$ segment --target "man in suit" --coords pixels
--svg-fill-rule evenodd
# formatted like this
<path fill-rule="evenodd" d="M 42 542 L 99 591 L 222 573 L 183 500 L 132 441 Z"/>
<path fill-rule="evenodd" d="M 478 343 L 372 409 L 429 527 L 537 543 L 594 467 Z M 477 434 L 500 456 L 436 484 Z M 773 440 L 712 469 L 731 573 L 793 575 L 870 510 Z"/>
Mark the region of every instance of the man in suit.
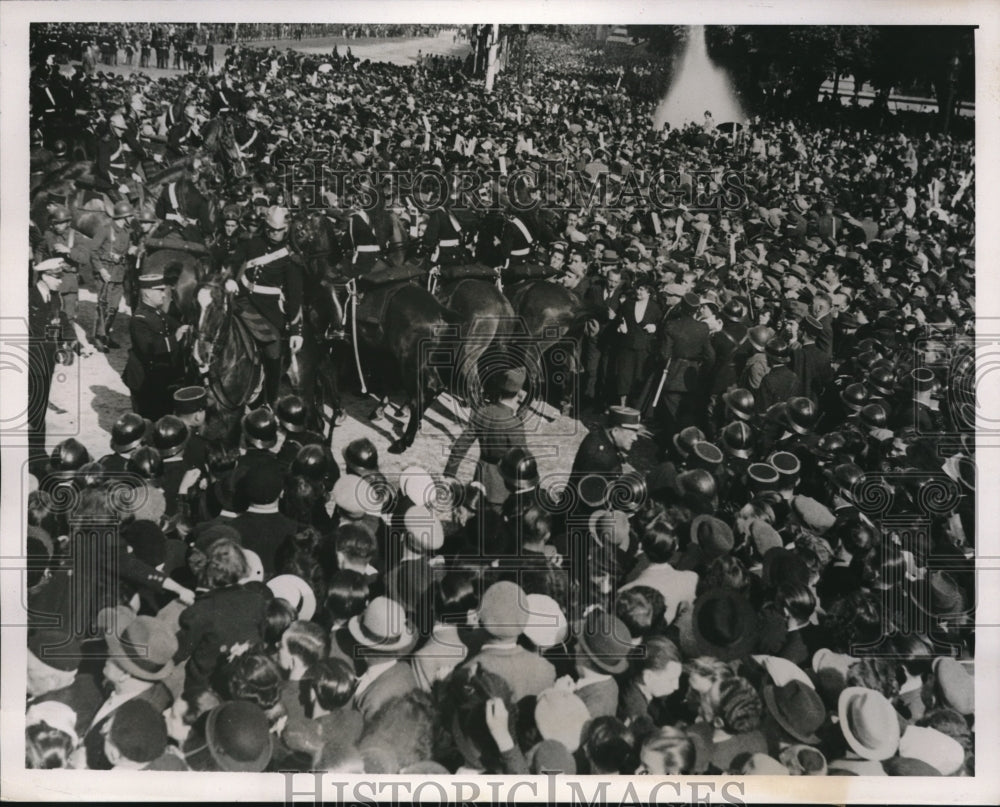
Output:
<path fill-rule="evenodd" d="M 612 324 L 626 298 L 627 289 L 620 266 L 613 261 L 602 267 L 602 276 L 591 284 L 584 296 L 584 301 L 596 315 L 587 324 L 582 345 L 582 358 L 585 375 L 584 402 L 593 404 L 596 409 L 603 410 L 607 393 L 606 387 L 610 355 L 614 339 L 614 328 Z M 579 255 L 579 260 L 583 261 L 583 255 L 574 250 L 574 256 Z"/>
<path fill-rule="evenodd" d="M 377 597 L 368 604 L 363 614 L 354 617 L 348 622 L 347 631 L 355 646 L 352 661 L 360 675 L 353 696 L 354 704 L 367 722 L 384 703 L 395 697 L 403 695 L 419 687 L 409 663 L 402 660 L 416 645 L 418 635 L 407 618 L 403 606 L 388 597 Z"/>
<path fill-rule="evenodd" d="M 668 437 L 688 425 L 695 425 L 700 418 L 697 412 L 697 404 L 703 399 L 704 385 L 703 374 L 706 368 L 712 365 L 715 355 L 712 347 L 708 325 L 698 320 L 695 315 L 700 305 L 698 296 L 689 292 L 667 316 L 662 328 L 661 355 L 666 362 L 663 389 L 657 412 L 663 427 L 663 437 Z M 660 379 L 653 377 L 652 382 L 658 384 Z"/>
<path fill-rule="evenodd" d="M 516 447 L 527 448 L 523 425 L 523 418 L 518 411 L 519 398 L 527 375 L 522 367 L 504 372 L 492 399 L 474 410 L 469 425 L 455 442 L 444 472 L 448 476 L 457 477 L 458 468 L 474 442 L 478 441 L 480 445 L 480 458 L 475 474 L 475 480 L 484 486 L 486 498 L 490 505 L 499 508 L 510 494 L 499 468 L 500 461 L 509 450 Z"/>
<path fill-rule="evenodd" d="M 640 280 L 636 286 L 633 299 L 625 302 L 620 308 L 615 329 L 616 345 L 614 350 L 616 370 L 615 385 L 620 407 L 634 401 L 646 376 L 647 366 L 657 330 L 662 317 L 662 311 L 652 297 L 652 286 L 647 280 Z"/>

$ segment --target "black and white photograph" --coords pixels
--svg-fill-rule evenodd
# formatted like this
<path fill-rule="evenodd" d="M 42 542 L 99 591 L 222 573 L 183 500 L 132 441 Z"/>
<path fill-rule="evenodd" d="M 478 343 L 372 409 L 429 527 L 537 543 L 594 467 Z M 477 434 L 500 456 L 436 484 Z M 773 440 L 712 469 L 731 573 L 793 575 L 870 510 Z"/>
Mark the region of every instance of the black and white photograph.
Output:
<path fill-rule="evenodd" d="M 94 4 L 3 4 L 3 418 L 3 781 L 7 799 L 382 801 L 567 800 L 580 803 L 947 802 L 1000 799 L 995 765 L 997 646 L 994 434 L 1000 421 L 1000 312 L 995 307 L 998 6 L 828 4 L 814 20 L 790 2 L 766 9 L 703 3 L 653 9 L 603 4 L 252 4 Z"/>

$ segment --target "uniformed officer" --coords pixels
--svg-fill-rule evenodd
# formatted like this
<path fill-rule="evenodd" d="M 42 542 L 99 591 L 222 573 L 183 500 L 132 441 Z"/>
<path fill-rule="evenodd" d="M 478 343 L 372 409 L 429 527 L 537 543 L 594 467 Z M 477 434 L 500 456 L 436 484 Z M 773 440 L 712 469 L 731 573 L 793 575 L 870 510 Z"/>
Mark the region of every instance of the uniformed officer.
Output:
<path fill-rule="evenodd" d="M 240 208 L 236 205 L 228 205 L 223 209 L 222 220 L 222 228 L 216 235 L 215 241 L 211 248 L 216 266 L 222 266 L 231 256 L 246 234 L 240 226 L 241 214 Z"/>
<path fill-rule="evenodd" d="M 89 254 L 87 249 L 70 226 L 71 218 L 70 211 L 64 206 L 58 205 L 51 210 L 49 217 L 49 226 L 42 235 L 41 241 L 34 250 L 34 259 L 37 264 L 52 258 L 63 258 L 64 264 L 60 294 L 64 311 L 71 323 L 76 322 L 79 287 L 79 268 L 86 260 Z"/>
<path fill-rule="evenodd" d="M 356 277 L 366 274 L 378 261 L 382 253 L 382 248 L 373 223 L 373 212 L 365 209 L 360 208 L 352 212 L 348 221 L 346 236 L 346 251 L 351 257 L 350 275 Z"/>
<path fill-rule="evenodd" d="M 188 155 L 191 150 L 202 144 L 202 137 L 198 120 L 198 107 L 192 103 L 184 107 L 184 119 L 171 127 L 168 133 L 166 152 L 169 159 L 181 159 Z"/>
<path fill-rule="evenodd" d="M 183 457 L 185 468 L 196 469 L 207 475 L 209 445 L 201 433 L 205 423 L 207 412 L 208 395 L 205 386 L 184 386 L 173 393 L 174 415 L 184 423 L 188 431 L 188 438 L 184 448 Z"/>
<path fill-rule="evenodd" d="M 179 342 L 191 326 L 183 325 L 163 311 L 167 288 L 162 274 L 147 274 L 139 277 L 138 282 L 141 301 L 130 321 L 131 349 L 122 377 L 132 396 L 133 411 L 152 420 L 156 420 L 171 410 L 173 389 L 178 383 L 181 374 Z"/>
<path fill-rule="evenodd" d="M 575 456 L 572 469 L 572 478 L 577 499 L 574 509 L 579 513 L 588 513 L 603 507 L 608 487 L 620 478 L 625 469 L 628 454 L 639 435 L 649 433 L 642 425 L 640 412 L 632 407 L 614 406 L 609 409 L 608 426 L 592 430 L 582 441 Z"/>
<path fill-rule="evenodd" d="M 130 192 L 126 181 L 132 177 L 133 168 L 130 161 L 151 159 L 139 142 L 136 133 L 129 131 L 124 115 L 116 113 L 110 117 L 108 134 L 98 141 L 95 170 L 95 187 L 104 191 L 115 201 L 126 198 Z"/>
<path fill-rule="evenodd" d="M 108 473 L 125 473 L 129 461 L 144 442 L 152 427 L 152 423 L 134 412 L 127 412 L 120 416 L 112 426 L 110 445 L 112 452 L 101 458 L 99 462 Z"/>
<path fill-rule="evenodd" d="M 463 241 L 463 229 L 460 222 L 447 206 L 439 206 L 430 211 L 422 241 L 424 252 L 428 257 L 430 266 L 444 266 L 459 265 L 470 262 Z"/>
<path fill-rule="evenodd" d="M 496 392 L 490 391 L 490 400 L 474 409 L 468 426 L 457 439 L 453 447 L 444 472 L 448 476 L 456 477 L 458 468 L 474 442 L 478 441 L 480 446 L 480 458 L 474 478 L 484 486 L 486 499 L 489 504 L 499 509 L 510 494 L 498 465 L 509 450 L 516 447 L 527 448 L 522 416 L 517 409 L 526 376 L 524 368 L 515 368 L 505 372 L 497 385 Z"/>
<path fill-rule="evenodd" d="M 261 124 L 261 116 L 258 108 L 255 103 L 246 113 L 243 119 L 235 126 L 234 135 L 238 151 L 243 158 L 255 163 L 263 159 L 267 150 L 267 139 Z"/>
<path fill-rule="evenodd" d="M 307 428 L 308 412 L 303 400 L 298 395 L 286 395 L 277 402 L 276 411 L 276 417 L 283 440 L 278 454 L 278 458 L 286 468 L 290 468 L 302 447 L 312 444 L 324 445 L 323 435 Z"/>
<path fill-rule="evenodd" d="M 109 337 L 123 293 L 123 285 L 125 280 L 127 256 L 138 251 L 131 243 L 131 233 L 129 227 L 134 211 L 129 201 L 118 201 L 114 207 L 112 220 L 98 229 L 92 244 L 91 261 L 94 272 L 100 279 L 93 345 L 101 352 L 121 347 L 118 343 Z"/>
<path fill-rule="evenodd" d="M 290 335 L 289 346 L 293 354 L 301 350 L 303 324 L 302 305 L 303 266 L 301 258 L 285 244 L 288 226 L 288 213 L 284 208 L 275 206 L 268 210 L 265 221 L 267 232 L 266 238 L 254 238 L 239 245 L 228 265 L 236 270 L 236 277 L 227 279 L 226 290 L 231 293 L 238 292 L 237 311 L 249 328 L 261 351 L 264 371 L 266 400 L 272 407 L 276 401 L 281 377 L 282 341 L 286 329 Z"/>
<path fill-rule="evenodd" d="M 662 355 L 667 363 L 664 371 L 663 388 L 660 404 L 666 427 L 665 434 L 672 434 L 689 425 L 694 425 L 700 420 L 696 405 L 702 400 L 704 369 L 712 365 L 715 354 L 711 343 L 709 326 L 694 317 L 700 306 L 700 300 L 695 294 L 687 293 L 675 308 L 667 314 L 661 330 L 663 334 Z M 650 379 L 658 385 L 661 378 Z"/>
<path fill-rule="evenodd" d="M 45 422 L 57 354 L 62 342 L 72 338 L 68 322 L 62 309 L 59 293 L 65 262 L 60 256 L 33 265 L 34 281 L 29 289 L 29 358 L 28 397 L 29 459 L 32 463 L 45 462 Z"/>
<path fill-rule="evenodd" d="M 500 254 L 504 261 L 504 268 L 527 263 L 530 257 L 532 246 L 535 240 L 533 235 L 521 215 L 513 208 L 507 211 L 503 228 L 500 238 Z"/>

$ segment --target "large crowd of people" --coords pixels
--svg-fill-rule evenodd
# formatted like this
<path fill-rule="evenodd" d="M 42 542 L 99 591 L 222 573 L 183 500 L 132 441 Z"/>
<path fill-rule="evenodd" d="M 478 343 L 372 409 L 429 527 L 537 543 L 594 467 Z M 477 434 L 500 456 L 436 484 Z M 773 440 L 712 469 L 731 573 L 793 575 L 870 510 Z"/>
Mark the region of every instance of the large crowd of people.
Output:
<path fill-rule="evenodd" d="M 410 773 L 721 774 L 960 776 L 974 775 L 975 501 L 973 357 L 967 348 L 975 328 L 974 143 L 932 132 L 919 120 L 810 111 L 807 119 L 763 117 L 723 133 L 706 121 L 658 133 L 649 126 L 655 100 L 615 69 L 560 62 L 561 48 L 518 85 L 503 73 L 488 96 L 462 59 L 431 59 L 412 67 L 243 47 L 231 49 L 217 75 L 191 71 L 154 82 L 142 73 L 63 76 L 42 54 L 32 68 L 33 167 L 44 177 L 77 159 L 94 164 L 83 189 L 114 205 L 85 253 L 68 202 L 53 203 L 32 235 L 31 314 L 40 367 L 52 368 L 62 349 L 120 351 L 127 321 L 133 411 L 120 413 L 106 446 L 67 439 L 45 453 L 46 372 L 34 380 L 32 490 L 29 497 L 27 763 L 34 768 Z M 407 226 L 409 263 L 480 263 L 513 283 L 527 267 L 572 291 L 585 315 L 576 380 L 581 410 L 594 426 L 565 465 L 559 489 L 542 480 L 523 425 L 524 369 L 509 368 L 473 412 L 468 433 L 441 467 L 410 467 L 387 478 L 373 442 L 359 435 L 336 457 L 323 436 L 310 432 L 302 400 L 265 384 L 268 401 L 228 429 L 204 387 L 184 383 L 176 362 L 186 328 L 170 310 L 169 279 L 133 265 L 152 233 L 201 239 L 247 306 L 275 291 L 255 323 L 272 360 L 301 348 L 301 264 L 286 246 L 289 221 L 318 204 L 337 228 L 349 273 L 362 274 L 389 248 L 357 194 L 326 188 L 309 201 L 280 171 L 318 152 L 334 172 L 438 170 L 443 176 L 477 175 L 490 208 L 449 200 L 377 198 Z M 202 153 L 204 130 L 230 120 L 245 173 L 222 171 L 202 185 L 218 203 L 218 219 L 182 212 L 173 183 L 155 205 L 139 203 L 134 187 L 164 163 Z M 76 295 L 89 284 L 99 293 L 98 328 L 85 334 Z M 640 473 L 630 463 L 640 439 L 656 446 L 653 465 Z M 510 189 L 515 174 L 541 178 Z M 463 461 L 478 441 L 479 462 Z"/>

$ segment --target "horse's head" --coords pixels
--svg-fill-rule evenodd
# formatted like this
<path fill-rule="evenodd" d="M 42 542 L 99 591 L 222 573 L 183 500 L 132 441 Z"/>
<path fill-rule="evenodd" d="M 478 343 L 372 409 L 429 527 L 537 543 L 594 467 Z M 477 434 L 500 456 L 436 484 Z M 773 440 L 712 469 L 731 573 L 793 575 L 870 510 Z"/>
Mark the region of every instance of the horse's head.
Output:
<path fill-rule="evenodd" d="M 231 175 L 238 178 L 246 176 L 247 170 L 237 144 L 232 120 L 228 118 L 216 118 L 208 122 L 202 130 L 202 136 L 205 149 L 212 156 L 222 161 Z"/>

